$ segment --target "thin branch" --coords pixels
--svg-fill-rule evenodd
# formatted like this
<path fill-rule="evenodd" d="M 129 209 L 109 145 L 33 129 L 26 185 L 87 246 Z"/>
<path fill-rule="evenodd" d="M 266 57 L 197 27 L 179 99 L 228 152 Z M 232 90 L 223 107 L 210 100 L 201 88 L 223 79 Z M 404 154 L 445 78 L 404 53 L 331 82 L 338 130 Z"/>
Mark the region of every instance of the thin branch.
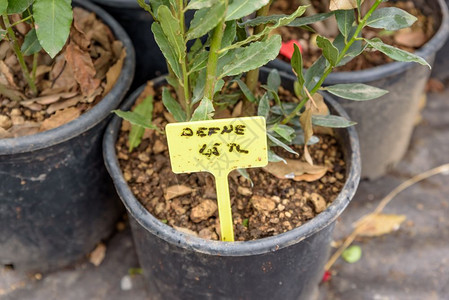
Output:
<path fill-rule="evenodd" d="M 407 180 L 398 186 L 390 192 L 387 196 L 383 198 L 379 204 L 373 212 L 362 217 L 356 222 L 358 226 L 354 229 L 352 233 L 348 236 L 338 250 L 334 253 L 325 266 L 325 270 L 328 271 L 333 265 L 341 255 L 351 244 L 357 237 L 360 230 L 366 223 L 370 221 L 373 216 L 380 214 L 383 210 L 399 193 L 421 181 L 433 176 L 436 175 L 449 172 L 449 163 L 441 165 L 440 166 L 417 175 Z"/>

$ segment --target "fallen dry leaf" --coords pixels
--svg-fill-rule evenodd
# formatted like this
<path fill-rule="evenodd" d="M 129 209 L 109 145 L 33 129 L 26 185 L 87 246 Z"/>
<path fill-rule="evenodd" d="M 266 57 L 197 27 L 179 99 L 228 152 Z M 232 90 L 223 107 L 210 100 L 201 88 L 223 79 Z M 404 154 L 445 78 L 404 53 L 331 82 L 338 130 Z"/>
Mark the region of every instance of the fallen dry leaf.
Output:
<path fill-rule="evenodd" d="M 83 98 L 82 96 L 78 96 L 71 98 L 64 101 L 60 101 L 52 104 L 47 108 L 46 113 L 50 115 L 51 114 L 59 110 L 62 110 L 66 108 L 74 106 L 80 102 Z"/>
<path fill-rule="evenodd" d="M 305 111 L 301 114 L 300 119 L 300 123 L 304 133 L 304 157 L 307 162 L 311 165 L 313 165 L 313 161 L 308 150 L 307 143 L 309 141 L 313 134 L 312 119 L 312 109 L 310 103 L 311 102 L 307 102 Z"/>
<path fill-rule="evenodd" d="M 422 46 L 427 40 L 427 38 L 423 30 L 421 29 L 404 28 L 400 30 L 394 35 L 394 39 L 397 44 L 407 47 L 414 48 L 418 48 Z"/>
<path fill-rule="evenodd" d="M 329 9 L 332 11 L 344 9 L 344 10 L 357 8 L 357 1 L 355 0 L 331 0 L 330 3 Z M 361 1 L 363 4 L 363 0 Z"/>
<path fill-rule="evenodd" d="M 193 190 L 189 187 L 182 185 L 175 185 L 167 188 L 164 196 L 166 200 L 169 200 L 175 198 L 179 196 L 190 194 Z"/>
<path fill-rule="evenodd" d="M 384 235 L 392 232 L 398 230 L 402 222 L 406 220 L 406 215 L 382 214 L 371 214 L 366 216 L 353 225 L 355 226 L 359 236 L 374 237 Z"/>
<path fill-rule="evenodd" d="M 6 79 L 8 84 L 13 87 L 16 88 L 17 86 L 14 80 L 14 75 L 11 70 L 4 62 L 5 61 L 0 60 L 0 73 L 4 75 Z"/>
<path fill-rule="evenodd" d="M 99 79 L 95 78 L 96 72 L 91 58 L 88 52 L 82 51 L 78 45 L 70 41 L 66 48 L 65 56 L 67 63 L 73 71 L 75 80 L 79 83 L 81 89 L 81 93 L 85 96 L 89 96 L 93 94 L 99 86 L 101 82 Z"/>
<path fill-rule="evenodd" d="M 233 118 L 241 116 L 243 108 L 243 101 L 239 101 L 235 106 L 232 112 L 231 117 L 233 117 Z"/>
<path fill-rule="evenodd" d="M 262 169 L 280 179 L 292 179 L 296 181 L 303 181 L 301 180 L 310 181 L 314 181 L 319 179 L 326 174 L 327 170 L 327 166 L 311 165 L 306 162 L 290 159 L 286 159 L 287 164 L 282 162 L 270 163 Z M 311 175 L 309 176 L 303 176 L 305 175 Z"/>
<path fill-rule="evenodd" d="M 102 263 L 105 257 L 106 251 L 106 245 L 102 243 L 99 243 L 95 249 L 90 253 L 89 258 L 90 263 L 97 267 Z"/>
<path fill-rule="evenodd" d="M 112 66 L 110 67 L 108 72 L 106 74 L 106 85 L 104 89 L 104 94 L 107 94 L 112 88 L 115 84 L 121 72 L 125 57 L 126 57 L 126 53 L 125 49 L 122 49 L 121 55 L 117 62 Z"/>
<path fill-rule="evenodd" d="M 73 107 L 58 111 L 53 115 L 49 118 L 43 121 L 39 129 L 40 132 L 52 129 L 58 127 L 71 121 L 75 119 L 80 116 L 80 110 L 74 107 Z"/>

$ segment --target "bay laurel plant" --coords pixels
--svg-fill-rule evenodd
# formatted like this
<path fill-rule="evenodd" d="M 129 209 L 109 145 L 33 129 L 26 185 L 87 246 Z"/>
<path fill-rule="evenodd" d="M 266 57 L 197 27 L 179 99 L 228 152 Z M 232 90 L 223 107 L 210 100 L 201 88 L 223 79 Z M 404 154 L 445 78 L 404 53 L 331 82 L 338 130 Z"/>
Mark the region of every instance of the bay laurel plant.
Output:
<path fill-rule="evenodd" d="M 244 98 L 243 114 L 264 116 L 267 122 L 267 136 L 270 146 L 278 146 L 292 153 L 296 153 L 291 146 L 317 142 L 312 129 L 314 125 L 334 128 L 351 126 L 355 123 L 338 116 L 330 115 L 318 91 L 323 90 L 343 98 L 358 101 L 370 100 L 384 95 L 387 91 L 362 84 L 344 84 L 322 87 L 324 81 L 334 68 L 344 65 L 364 51 L 380 51 L 397 61 L 412 62 L 428 65 L 423 59 L 415 55 L 385 44 L 378 38 L 367 39 L 362 36 L 362 29 L 367 26 L 392 31 L 410 26 L 416 21 L 415 17 L 398 8 L 378 8 L 382 0 L 371 1 L 366 14 L 361 13 L 362 0 L 330 0 L 330 13 L 303 16 L 308 6 L 301 6 L 291 15 L 267 15 L 272 0 L 156 0 L 152 1 L 138 0 L 140 6 L 155 18 L 151 30 L 167 62 L 169 73 L 167 80 L 176 94 L 176 100 L 166 86 L 162 91 L 162 102 L 177 122 L 213 119 L 215 108 L 234 105 Z M 297 26 L 312 30 L 309 25 L 327 18 L 336 18 L 340 34 L 333 40 L 319 35 L 316 40 L 317 46 L 322 49 L 322 55 L 308 70 L 304 71 L 301 53 L 296 45 L 291 64 L 297 77 L 294 101 L 286 102 L 277 94 L 282 81 L 276 70 L 270 72 L 266 85 L 258 85 L 258 68 L 277 57 L 281 46 L 281 37 L 273 32 L 280 26 Z M 151 95 L 131 112 L 115 111 L 132 124 L 129 143 L 130 152 L 139 144 L 145 128 L 158 129 L 151 124 L 152 106 Z M 196 11 L 190 24 L 185 24 L 185 14 L 190 10 Z M 269 161 L 286 161 L 269 149 Z M 312 164 L 312 160 L 305 145 L 305 160 Z M 232 87 L 239 86 L 237 93 Z"/>
<path fill-rule="evenodd" d="M 38 93 L 36 85 L 36 72 L 38 64 L 38 54 L 43 48 L 52 59 L 57 55 L 64 46 L 68 38 L 73 17 L 71 0 L 0 0 L 0 13 L 1 17 L 0 28 L 0 41 L 5 39 L 10 42 L 18 61 L 25 81 L 28 87 L 27 93 L 35 97 Z M 28 31 L 22 39 L 22 35 L 15 27 L 25 22 L 31 25 L 31 30 Z M 0 92 L 8 95 L 8 90 L 0 84 Z M 12 23 L 10 21 L 14 15 L 19 17 L 18 20 Z M 27 63 L 26 56 L 32 56 L 31 62 Z"/>

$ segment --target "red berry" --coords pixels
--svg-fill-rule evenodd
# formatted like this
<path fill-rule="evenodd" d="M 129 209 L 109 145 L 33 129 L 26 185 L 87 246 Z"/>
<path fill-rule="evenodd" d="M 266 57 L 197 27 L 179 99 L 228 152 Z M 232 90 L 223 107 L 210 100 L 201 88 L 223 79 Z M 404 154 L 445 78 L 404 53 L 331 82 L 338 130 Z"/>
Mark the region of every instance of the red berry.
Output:
<path fill-rule="evenodd" d="M 330 271 L 325 271 L 323 275 L 322 282 L 326 282 L 330 280 L 332 276 Z"/>

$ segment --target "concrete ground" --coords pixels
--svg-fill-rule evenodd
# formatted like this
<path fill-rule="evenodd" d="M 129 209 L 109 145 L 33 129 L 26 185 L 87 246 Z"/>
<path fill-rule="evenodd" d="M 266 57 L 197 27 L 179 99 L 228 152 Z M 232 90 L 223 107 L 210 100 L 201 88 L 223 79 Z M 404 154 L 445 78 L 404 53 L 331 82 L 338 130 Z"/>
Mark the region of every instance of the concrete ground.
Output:
<path fill-rule="evenodd" d="M 437 175 L 411 187 L 398 195 L 385 209 L 385 213 L 406 215 L 407 219 L 398 231 L 381 237 L 359 240 L 354 243 L 362 247 L 362 259 L 352 265 L 339 259 L 332 269 L 333 276 L 330 281 L 320 285 L 320 299 L 371 299 L 375 300 L 400 299 L 449 299 L 449 176 Z M 129 275 L 131 268 L 139 268 L 129 229 L 125 229 L 114 236 L 107 244 L 106 257 L 98 268 L 86 261 L 76 266 L 42 276 L 41 274 L 28 275 L 4 268 L 0 273 L 0 299 L 40 300 L 65 299 L 69 300 L 86 299 L 110 300 L 127 299 L 151 299 L 145 292 L 142 275 Z M 351 224 L 361 216 L 372 211 L 383 197 L 403 181 L 421 172 L 449 162 L 449 89 L 443 93 L 429 94 L 427 107 L 423 112 L 423 121 L 415 130 L 410 148 L 406 156 L 398 166 L 383 178 L 369 182 L 362 182 L 355 198 L 338 222 L 334 239 L 340 239 L 351 232 Z"/>

